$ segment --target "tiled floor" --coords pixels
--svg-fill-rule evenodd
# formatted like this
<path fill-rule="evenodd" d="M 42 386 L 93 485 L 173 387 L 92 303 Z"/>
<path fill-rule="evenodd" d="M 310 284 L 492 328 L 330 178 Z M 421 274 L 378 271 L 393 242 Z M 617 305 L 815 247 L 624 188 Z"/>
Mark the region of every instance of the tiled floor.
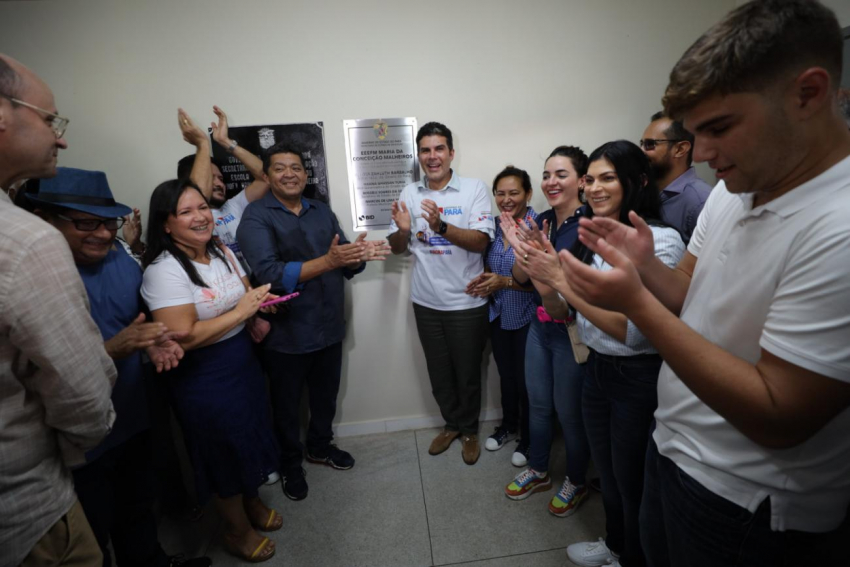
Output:
<path fill-rule="evenodd" d="M 357 465 L 349 471 L 337 471 L 327 467 L 305 464 L 310 491 L 307 499 L 296 503 L 284 497 L 279 484 L 260 489 L 265 502 L 280 511 L 284 518 L 283 530 L 270 534 L 277 544 L 277 554 L 265 565 L 297 567 L 371 566 L 378 567 L 458 566 L 481 567 L 549 567 L 569 565 L 563 548 L 570 543 L 603 536 L 604 520 L 600 494 L 592 492 L 578 512 L 566 519 L 549 515 L 547 505 L 564 476 L 564 449 L 557 438 L 552 458 L 553 490 L 516 503 L 504 497 L 503 487 L 520 471 L 510 464 L 513 442 L 497 453 L 483 450 L 479 462 L 471 467 L 462 463 L 459 440 L 440 456 L 430 456 L 426 451 L 437 429 L 414 431 L 343 438 L 337 442 L 356 457 Z M 225 552 L 220 545 L 221 523 L 211 506 L 197 524 L 178 524 L 164 519 L 160 526 L 160 540 L 168 553 L 209 554 L 215 566 L 245 565 Z M 491 432 L 494 424 L 484 423 L 481 432 Z"/>

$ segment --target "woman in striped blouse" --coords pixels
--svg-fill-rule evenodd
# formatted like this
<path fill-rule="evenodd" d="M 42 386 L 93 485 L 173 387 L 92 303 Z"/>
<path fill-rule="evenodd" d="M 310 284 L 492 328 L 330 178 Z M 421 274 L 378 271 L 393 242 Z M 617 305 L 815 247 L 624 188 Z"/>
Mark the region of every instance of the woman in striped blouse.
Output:
<path fill-rule="evenodd" d="M 503 417 L 502 422 L 487 440 L 484 447 L 488 450 L 496 451 L 519 435 L 519 443 L 512 457 L 514 466 L 522 466 L 526 464 L 529 436 L 528 397 L 525 382 L 525 354 L 528 329 L 536 308 L 532 286 L 520 286 L 513 278 L 511 271 L 514 264 L 514 253 L 497 222 L 495 237 L 488 249 L 485 259 L 487 270 L 468 284 L 466 293 L 478 297 L 489 297 L 489 315 L 493 355 L 499 372 Z M 516 222 L 522 221 L 534 223 L 539 215 L 528 205 L 533 193 L 530 178 L 527 171 L 509 165 L 494 178 L 493 193 L 499 213 L 507 213 Z"/>

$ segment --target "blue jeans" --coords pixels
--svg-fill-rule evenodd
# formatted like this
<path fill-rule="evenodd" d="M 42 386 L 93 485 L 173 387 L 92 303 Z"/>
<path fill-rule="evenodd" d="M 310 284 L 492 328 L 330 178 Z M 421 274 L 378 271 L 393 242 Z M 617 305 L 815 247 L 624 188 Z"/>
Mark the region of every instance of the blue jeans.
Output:
<path fill-rule="evenodd" d="M 658 355 L 643 355 L 632 357 L 619 357 L 604 355 L 591 351 L 586 367 L 587 372 L 583 395 L 583 412 L 594 463 L 600 475 L 604 509 L 606 516 L 606 544 L 612 551 L 619 553 L 623 567 L 639 567 L 645 564 L 640 538 L 639 519 L 646 451 L 654 412 L 657 406 L 657 379 L 662 361 Z"/>
<path fill-rule="evenodd" d="M 552 417 L 556 411 L 563 433 L 566 451 L 566 474 L 575 485 L 584 485 L 590 453 L 582 415 L 582 393 L 584 370 L 575 360 L 567 331 L 562 324 L 542 323 L 534 317 L 530 324 L 526 347 L 525 372 L 529 403 L 529 419 L 530 441 L 529 466 L 537 471 L 548 472 L 550 450 L 553 436 Z"/>
<path fill-rule="evenodd" d="M 640 513 L 641 537 L 648 564 L 652 567 L 783 567 L 846 564 L 846 543 L 848 524 L 830 533 L 810 533 L 797 531 L 775 532 L 770 529 L 771 506 L 769 498 L 764 500 L 757 510 L 753 513 L 710 491 L 682 470 L 671 459 L 659 455 L 655 442 L 651 440 L 647 451 L 644 495 Z"/>

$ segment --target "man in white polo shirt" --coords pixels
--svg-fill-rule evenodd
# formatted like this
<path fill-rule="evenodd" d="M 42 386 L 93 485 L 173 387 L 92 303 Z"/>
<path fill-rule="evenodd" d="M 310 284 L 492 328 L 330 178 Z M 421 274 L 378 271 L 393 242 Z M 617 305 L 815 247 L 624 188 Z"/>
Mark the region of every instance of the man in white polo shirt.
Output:
<path fill-rule="evenodd" d="M 392 208 L 392 220 L 388 234 L 393 253 L 400 254 L 409 250 L 415 257 L 411 294 L 418 332 L 426 360 L 433 393 L 445 422 L 445 428 L 432 442 L 428 453 L 435 455 L 444 452 L 456 437 L 461 436 L 463 461 L 470 465 L 477 462 L 480 452 L 477 436 L 481 397 L 481 359 L 487 336 L 488 315 L 486 299 L 465 294 L 466 283 L 483 272 L 483 254 L 494 235 L 490 196 L 486 185 L 482 180 L 460 177 L 451 168 L 454 152 L 451 130 L 442 124 L 430 121 L 417 132 L 417 148 L 420 165 L 425 175 L 423 180 L 406 186 Z"/>
<path fill-rule="evenodd" d="M 848 564 L 840 531 L 850 503 L 850 157 L 850 133 L 837 111 L 837 94 L 842 65 L 842 34 L 833 12 L 813 0 L 763 0 L 742 5 L 704 34 L 674 66 L 664 99 L 665 111 L 695 134 L 694 159 L 710 163 L 720 181 L 709 197 L 683 260 L 674 271 L 663 266 L 652 257 L 651 231 L 635 216 L 633 229 L 608 221 L 583 221 L 580 233 L 615 269 L 602 273 L 564 257 L 570 284 L 595 305 L 624 312 L 666 359 L 658 381 L 657 427 L 648 454 L 641 517 L 641 538 L 649 565 L 682 567 L 732 565 L 799 566 Z"/>

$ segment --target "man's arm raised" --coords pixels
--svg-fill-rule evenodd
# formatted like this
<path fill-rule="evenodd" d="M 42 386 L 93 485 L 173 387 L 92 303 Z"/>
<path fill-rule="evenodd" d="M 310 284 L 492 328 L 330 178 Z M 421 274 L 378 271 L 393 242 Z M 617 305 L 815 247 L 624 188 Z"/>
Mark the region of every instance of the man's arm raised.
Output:
<path fill-rule="evenodd" d="M 235 144 L 229 137 L 227 114 L 219 107 L 213 105 L 213 110 L 218 118 L 218 123 L 211 122 L 212 138 L 241 162 L 248 170 L 254 180 L 245 190 L 245 196 L 248 202 L 252 202 L 264 196 L 269 189 L 269 185 L 264 179 L 264 174 L 261 159 L 243 147 Z"/>
<path fill-rule="evenodd" d="M 206 200 L 209 201 L 212 195 L 212 165 L 210 153 L 210 144 L 206 134 L 194 122 L 183 109 L 178 108 L 178 124 L 185 141 L 196 147 L 196 156 L 190 176 L 191 180 L 198 186 Z"/>

